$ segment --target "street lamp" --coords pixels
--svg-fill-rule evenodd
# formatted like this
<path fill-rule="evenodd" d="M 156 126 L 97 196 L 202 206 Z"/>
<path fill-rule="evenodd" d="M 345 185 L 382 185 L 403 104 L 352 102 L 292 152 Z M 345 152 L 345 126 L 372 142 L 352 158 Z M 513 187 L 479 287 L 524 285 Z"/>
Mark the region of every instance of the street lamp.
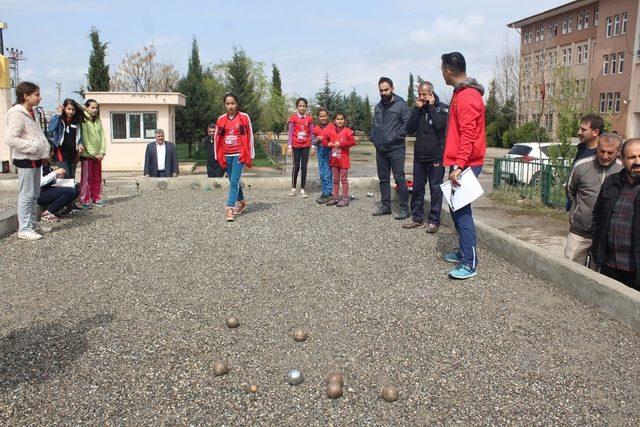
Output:
<path fill-rule="evenodd" d="M 1 56 L 3 51 L 4 52 L 3 33 L 3 29 L 8 29 L 8 24 L 7 26 L 6 22 L 0 21 L 0 54 Z"/>

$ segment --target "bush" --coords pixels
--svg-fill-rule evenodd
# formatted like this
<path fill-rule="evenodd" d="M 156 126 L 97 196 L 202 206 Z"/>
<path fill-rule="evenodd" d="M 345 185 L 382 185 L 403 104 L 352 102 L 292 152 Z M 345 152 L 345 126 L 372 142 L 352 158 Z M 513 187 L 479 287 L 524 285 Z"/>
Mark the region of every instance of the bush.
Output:
<path fill-rule="evenodd" d="M 507 130 L 502 134 L 502 147 L 507 148 L 511 148 L 515 143 L 534 142 L 545 142 L 549 141 L 549 137 L 545 129 L 541 127 L 535 122 L 528 122 L 516 128 Z"/>
<path fill-rule="evenodd" d="M 501 147 L 501 142 L 500 127 L 497 122 L 491 122 L 486 128 L 486 141 L 488 146 L 493 147 Z"/>

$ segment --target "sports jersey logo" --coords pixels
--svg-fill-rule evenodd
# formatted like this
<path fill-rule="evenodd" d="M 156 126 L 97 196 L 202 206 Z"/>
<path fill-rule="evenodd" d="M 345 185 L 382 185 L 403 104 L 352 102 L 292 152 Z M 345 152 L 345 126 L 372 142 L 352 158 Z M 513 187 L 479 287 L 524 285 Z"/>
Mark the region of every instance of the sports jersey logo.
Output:
<path fill-rule="evenodd" d="M 235 134 L 237 133 L 236 129 L 232 128 L 230 128 L 225 136 L 224 140 L 226 145 L 236 145 L 238 140 L 238 136 Z"/>

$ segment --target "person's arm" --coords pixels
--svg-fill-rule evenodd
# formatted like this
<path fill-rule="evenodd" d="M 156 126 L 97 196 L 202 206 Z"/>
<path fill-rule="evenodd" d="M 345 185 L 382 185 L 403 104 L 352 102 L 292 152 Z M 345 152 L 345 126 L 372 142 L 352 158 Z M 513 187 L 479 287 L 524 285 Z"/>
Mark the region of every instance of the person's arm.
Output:
<path fill-rule="evenodd" d="M 147 145 L 145 152 L 144 165 L 144 167 L 143 172 L 144 176 L 149 176 L 150 172 L 149 170 L 150 164 L 150 145 Z"/>
<path fill-rule="evenodd" d="M 248 141 L 249 139 L 250 158 L 252 161 L 255 157 L 255 154 L 254 139 L 251 120 L 249 116 L 248 115 L 246 116 L 247 120 L 248 127 L 249 133 L 248 137 L 249 135 Z"/>
<path fill-rule="evenodd" d="M 604 225 L 602 219 L 602 211 L 604 208 L 604 203 L 603 190 L 605 189 L 605 185 L 603 184 L 598 195 L 597 199 L 592 212 L 592 238 L 595 243 L 598 235 L 597 234 L 601 229 Z"/>
<path fill-rule="evenodd" d="M 407 135 L 407 126 L 410 116 L 410 112 L 407 104 L 403 101 L 399 115 L 400 124 L 396 127 L 391 139 L 393 141 L 404 140 Z"/>
<path fill-rule="evenodd" d="M 349 132 L 345 139 L 344 143 L 339 143 L 338 147 L 343 148 L 348 148 L 356 145 L 356 142 L 354 132 L 350 129 Z"/>
<path fill-rule="evenodd" d="M 289 122 L 288 127 L 288 150 L 290 151 L 292 150 L 293 138 L 294 128 L 294 124 L 291 122 Z"/>
<path fill-rule="evenodd" d="M 47 130 L 50 132 L 54 132 L 58 126 L 60 121 L 60 115 L 56 114 L 54 114 L 51 119 L 47 127 Z"/>
<path fill-rule="evenodd" d="M 572 205 L 574 205 L 577 193 L 578 186 L 579 182 L 579 177 L 575 167 L 571 171 L 570 176 L 566 188 L 566 194 L 570 201 Z"/>
<path fill-rule="evenodd" d="M 309 124 L 309 134 L 311 135 L 312 149 L 313 150 L 315 150 L 316 140 L 316 136 L 314 132 L 314 126 L 313 121 L 310 121 Z"/>
<path fill-rule="evenodd" d="M 104 157 L 106 153 L 106 139 L 104 135 L 104 131 L 100 120 L 97 120 L 98 124 L 99 124 L 98 133 L 101 143 L 99 151 L 100 159 L 104 158 Z"/>
<path fill-rule="evenodd" d="M 170 143 L 171 144 L 172 156 L 172 172 L 173 170 L 172 176 L 175 177 L 179 174 L 179 168 L 178 164 L 177 151 L 175 145 L 176 144 Z"/>
<path fill-rule="evenodd" d="M 436 105 L 429 105 L 429 114 L 433 122 L 433 126 L 435 130 L 439 131 L 440 130 L 446 129 L 448 117 L 448 114 L 442 110 L 443 106 L 438 113 Z"/>
<path fill-rule="evenodd" d="M 25 129 L 25 124 L 21 117 L 19 117 L 19 113 L 12 112 L 7 115 L 7 128 L 6 145 L 26 154 L 34 154 L 39 150 L 36 144 L 29 140 L 21 137 Z"/>
<path fill-rule="evenodd" d="M 52 183 L 55 183 L 57 178 L 57 172 L 53 169 L 51 172 L 43 176 L 42 175 L 40 186 L 44 187 Z M 42 170 L 42 166 L 41 169 L 41 174 L 43 173 Z"/>
<path fill-rule="evenodd" d="M 417 132 L 418 126 L 418 122 L 421 115 L 421 109 L 417 107 L 413 107 L 411 111 L 407 124 L 407 133 L 409 134 L 413 134 Z"/>
<path fill-rule="evenodd" d="M 474 145 L 476 143 L 475 136 L 476 136 L 478 119 L 483 112 L 481 107 L 482 102 L 478 94 L 478 99 L 459 100 L 457 106 L 459 113 L 458 118 L 458 122 L 460 130 L 459 135 L 458 151 L 456 157 L 456 164 L 461 170 L 466 167 Z"/>

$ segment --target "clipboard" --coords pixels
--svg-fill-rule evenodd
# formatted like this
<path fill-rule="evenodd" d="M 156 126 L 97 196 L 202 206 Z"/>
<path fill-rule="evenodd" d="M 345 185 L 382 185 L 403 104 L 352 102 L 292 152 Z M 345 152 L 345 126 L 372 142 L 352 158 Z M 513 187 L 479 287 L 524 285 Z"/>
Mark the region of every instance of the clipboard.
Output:
<path fill-rule="evenodd" d="M 471 203 L 485 193 L 479 181 L 471 169 L 472 168 L 467 168 L 460 174 L 458 179 L 461 184 L 457 187 L 453 187 L 450 181 L 448 181 L 440 185 L 443 195 L 449 206 L 454 212 L 463 207 Z"/>

